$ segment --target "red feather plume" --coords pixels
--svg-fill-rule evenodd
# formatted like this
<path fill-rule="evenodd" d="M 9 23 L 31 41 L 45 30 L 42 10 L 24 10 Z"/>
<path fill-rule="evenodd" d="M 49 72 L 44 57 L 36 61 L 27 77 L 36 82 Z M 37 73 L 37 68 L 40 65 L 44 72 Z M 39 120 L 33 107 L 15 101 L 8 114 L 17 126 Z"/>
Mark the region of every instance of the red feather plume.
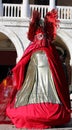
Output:
<path fill-rule="evenodd" d="M 41 17 L 39 12 L 34 10 L 32 16 L 32 21 L 30 22 L 28 34 L 28 39 L 31 41 L 33 41 L 36 31 L 39 25 L 39 22 Z"/>
<path fill-rule="evenodd" d="M 59 25 L 58 14 L 56 9 L 53 9 L 53 10 L 47 13 L 44 19 L 44 25 L 45 23 L 44 27 L 45 33 L 46 33 L 47 39 L 51 41 L 55 39 L 56 35 L 57 28 Z"/>

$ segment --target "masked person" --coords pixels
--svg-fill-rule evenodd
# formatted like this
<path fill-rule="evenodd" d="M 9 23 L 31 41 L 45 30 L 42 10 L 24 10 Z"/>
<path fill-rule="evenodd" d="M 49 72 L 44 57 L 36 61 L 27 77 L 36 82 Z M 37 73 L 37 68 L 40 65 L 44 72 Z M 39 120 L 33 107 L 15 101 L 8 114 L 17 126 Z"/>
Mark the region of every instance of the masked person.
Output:
<path fill-rule="evenodd" d="M 31 43 L 25 51 L 23 56 L 19 62 L 12 70 L 13 80 L 15 81 L 15 85 L 16 91 L 15 95 L 11 97 L 11 101 L 9 102 L 7 106 L 6 111 L 7 116 L 11 119 L 12 123 L 18 128 L 49 128 L 57 126 L 63 125 L 70 121 L 70 103 L 68 87 L 62 65 L 55 47 L 52 42 L 54 39 L 56 35 L 56 31 L 58 23 L 57 16 L 57 12 L 56 10 L 52 10 L 52 11 L 47 13 L 44 19 L 44 21 L 41 20 L 39 12 L 35 11 L 33 13 L 29 28 L 28 34 L 28 38 L 31 42 Z"/>

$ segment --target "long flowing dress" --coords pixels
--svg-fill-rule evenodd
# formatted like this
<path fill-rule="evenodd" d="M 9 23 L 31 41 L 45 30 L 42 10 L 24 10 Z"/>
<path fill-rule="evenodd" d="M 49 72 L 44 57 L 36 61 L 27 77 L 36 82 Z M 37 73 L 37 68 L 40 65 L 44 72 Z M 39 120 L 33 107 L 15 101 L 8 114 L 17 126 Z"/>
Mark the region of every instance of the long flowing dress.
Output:
<path fill-rule="evenodd" d="M 52 47 L 46 48 L 47 47 L 40 48 L 38 46 L 36 50 L 34 48 L 29 48 L 31 55 L 30 55 L 29 55 L 29 51 L 28 54 L 27 52 L 25 57 L 24 56 L 21 61 L 13 71 L 16 78 L 18 84 L 17 87 L 20 84 L 20 77 L 23 76 L 24 75 L 24 77 L 23 78 L 25 77 L 24 81 L 21 81 L 22 83 L 22 87 L 18 88 L 18 91 L 15 97 L 16 98 L 12 100 L 14 101 L 11 101 L 6 110 L 7 115 L 15 125 L 18 128 L 49 128 L 64 124 L 70 121 L 70 113 L 69 108 L 70 110 L 70 104 L 68 92 L 68 89 L 65 83 L 66 82 L 62 83 L 64 79 L 64 77 L 61 76 L 63 75 L 58 75 L 57 73 L 62 73 L 60 72 L 61 70 L 62 68 L 58 66 L 58 62 L 57 64 L 54 60 L 60 57 L 56 57 L 52 54 L 54 50 L 54 55 L 55 53 L 54 47 L 53 50 L 52 49 Z M 25 75 L 24 74 L 24 71 L 23 69 L 25 64 L 26 64 Z M 47 54 L 49 50 L 50 60 L 49 58 L 47 55 Z M 36 52 L 31 53 L 31 51 L 34 49 L 35 51 Z M 56 58 L 54 59 L 52 60 L 50 59 L 54 57 Z M 58 67 L 60 70 L 59 71 L 59 72 L 57 71 Z M 51 71 L 51 65 L 53 69 Z M 59 79 L 62 77 L 62 81 Z M 54 62 L 56 63 L 55 64 L 54 66 L 54 63 L 51 62 Z M 54 73 L 53 75 L 53 71 L 54 70 L 55 75 Z M 29 57 L 26 57 L 28 55 L 30 56 Z M 58 88 L 56 87 L 60 87 L 60 89 Z M 63 88 L 61 91 L 61 87 Z M 25 62 L 24 59 L 24 57 L 25 58 Z M 22 69 L 21 67 L 19 66 L 22 66 Z M 20 67 L 21 68 L 21 72 L 20 69 Z M 18 72 L 19 73 L 19 77 L 18 74 Z M 54 81 L 57 80 L 59 81 Z M 52 50 L 52 52 L 50 51 Z M 27 59 L 28 58 L 28 62 Z M 27 62 L 27 64 L 25 63 Z M 36 46 L 35 47 L 36 49 Z M 60 64 L 60 61 L 59 62 Z M 20 71 L 20 74 L 19 72 Z"/>
<path fill-rule="evenodd" d="M 4 86 L 2 83 L 0 86 L 0 98 L 2 99 L 0 102 L 0 118 L 3 110 L 4 114 L 3 117 L 8 116 L 11 121 L 17 128 L 31 128 L 35 129 L 35 128 L 39 129 L 49 128 L 57 126 L 62 125 L 70 121 L 70 102 L 68 85 L 66 79 L 63 69 L 61 61 L 60 62 L 59 57 L 55 47 L 52 43 L 53 40 L 56 35 L 55 33 L 56 31 L 56 20 L 57 12 L 53 10 L 52 12 L 47 13 L 46 17 L 45 18 L 45 24 L 44 22 L 45 27 L 44 29 L 41 25 L 40 27 L 40 16 L 38 12 L 35 12 L 34 15 L 32 22 L 31 22 L 28 34 L 29 39 L 33 41 L 32 42 L 25 51 L 23 56 L 19 62 L 17 64 L 12 70 L 12 75 L 8 78 L 8 83 L 6 83 L 7 80 L 4 80 Z"/>
<path fill-rule="evenodd" d="M 53 79 L 50 68 L 48 63 L 47 58 L 45 54 L 45 53 L 42 52 L 44 51 L 38 51 L 36 52 L 32 55 L 31 60 L 29 64 L 28 69 L 24 83 L 22 87 L 18 93 L 17 92 L 16 98 L 15 107 L 17 107 L 29 104 L 44 103 L 42 102 L 48 103 L 46 102 L 52 103 L 56 103 L 61 104 L 61 103 L 58 97 L 55 87 Z"/>

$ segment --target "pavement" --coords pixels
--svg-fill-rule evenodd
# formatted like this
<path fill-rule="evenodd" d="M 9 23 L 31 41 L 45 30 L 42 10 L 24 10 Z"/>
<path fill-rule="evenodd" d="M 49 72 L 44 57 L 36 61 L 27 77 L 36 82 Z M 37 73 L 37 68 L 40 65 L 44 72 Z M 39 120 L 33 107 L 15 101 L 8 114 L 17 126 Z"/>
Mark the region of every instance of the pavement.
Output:
<path fill-rule="evenodd" d="M 16 128 L 14 127 L 16 126 L 8 125 L 0 125 L 0 130 L 26 130 L 28 129 L 24 129 L 18 128 L 20 129 Z M 56 130 L 72 130 L 72 127 L 65 127 L 63 128 L 56 128 L 48 129 L 49 130 L 53 130 L 51 129 Z M 43 130 L 41 129 L 40 129 L 38 130 Z M 28 130 L 30 130 L 29 128 Z M 33 128 L 33 130 L 34 130 L 34 129 Z M 36 130 L 37 130 L 37 129 L 36 128 Z"/>

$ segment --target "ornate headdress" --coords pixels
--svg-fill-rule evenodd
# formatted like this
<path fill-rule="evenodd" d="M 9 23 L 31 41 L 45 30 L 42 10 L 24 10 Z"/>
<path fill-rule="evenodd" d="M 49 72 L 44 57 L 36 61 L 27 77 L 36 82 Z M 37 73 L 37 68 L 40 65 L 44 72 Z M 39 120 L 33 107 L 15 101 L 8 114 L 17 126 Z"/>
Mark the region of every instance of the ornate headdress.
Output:
<path fill-rule="evenodd" d="M 31 42 L 32 41 L 34 40 L 34 36 L 38 34 L 39 33 L 45 34 L 47 39 L 50 41 L 51 41 L 55 38 L 56 34 L 56 30 L 58 25 L 58 21 L 57 17 L 58 19 L 57 14 L 57 10 L 53 9 L 53 10 L 47 13 L 44 19 L 45 20 L 41 20 L 41 17 L 39 12 L 35 10 L 34 10 L 32 15 L 32 19 L 30 23 L 28 34 L 28 38 Z"/>

